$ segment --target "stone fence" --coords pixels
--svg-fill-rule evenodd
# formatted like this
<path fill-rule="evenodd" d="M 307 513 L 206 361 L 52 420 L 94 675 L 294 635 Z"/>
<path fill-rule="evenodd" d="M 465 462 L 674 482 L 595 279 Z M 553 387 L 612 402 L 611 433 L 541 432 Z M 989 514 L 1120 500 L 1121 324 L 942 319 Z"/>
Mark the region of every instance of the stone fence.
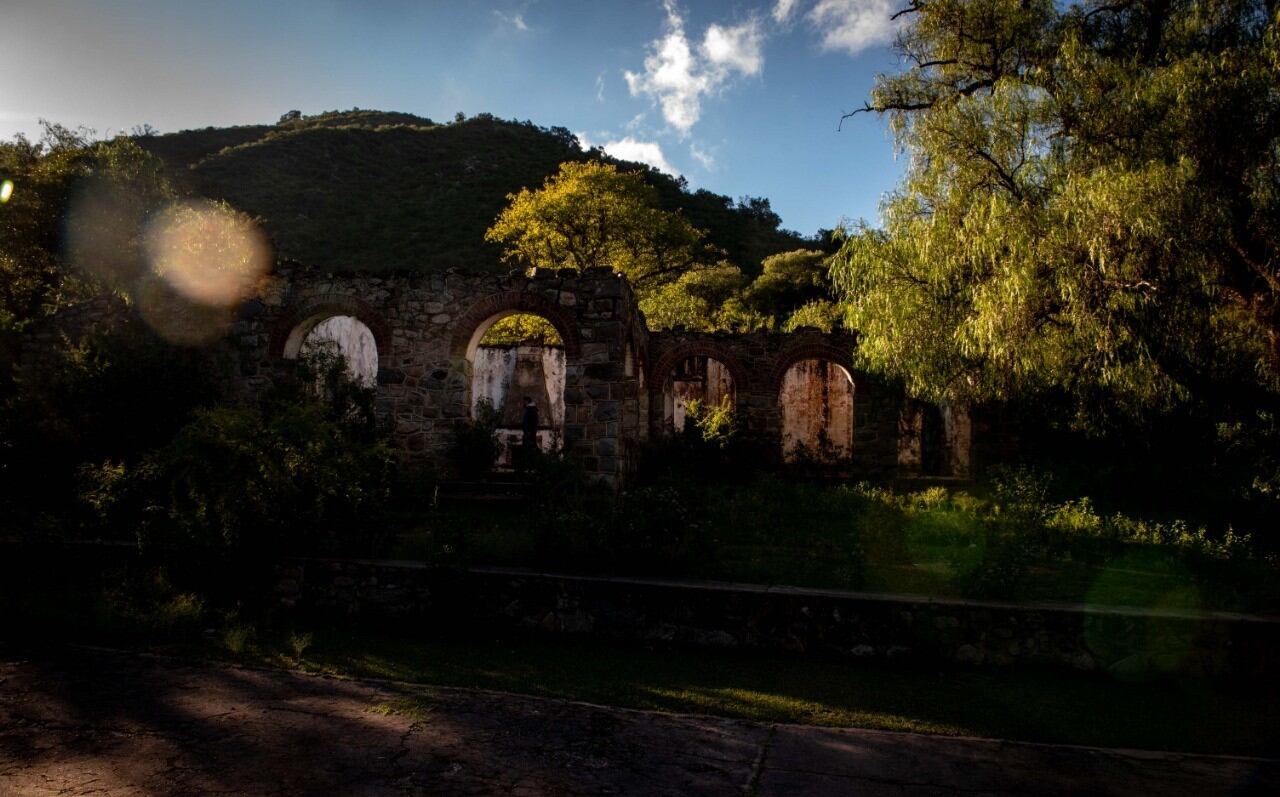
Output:
<path fill-rule="evenodd" d="M 433 569 L 419 563 L 354 560 L 297 560 L 279 568 L 275 597 L 286 612 L 406 623 L 404 628 L 483 627 L 701 647 L 773 649 L 851 659 L 943 660 L 968 665 L 1049 665 L 1087 671 L 1105 669 L 1120 677 L 1172 673 L 1206 676 L 1270 677 L 1280 660 L 1280 618 L 1213 612 L 1181 612 L 1067 604 L 1021 604 L 721 583 L 560 575 L 500 568 Z"/>

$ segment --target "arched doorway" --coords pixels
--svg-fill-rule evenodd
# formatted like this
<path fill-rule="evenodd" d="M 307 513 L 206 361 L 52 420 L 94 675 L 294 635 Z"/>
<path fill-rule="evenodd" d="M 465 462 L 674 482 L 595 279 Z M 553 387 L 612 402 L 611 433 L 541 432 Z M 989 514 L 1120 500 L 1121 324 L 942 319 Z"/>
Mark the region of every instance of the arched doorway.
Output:
<path fill-rule="evenodd" d="M 555 301 L 535 292 L 514 290 L 492 294 L 477 301 L 454 326 L 450 350 L 455 363 L 462 367 L 464 412 L 474 420 L 484 408 L 490 408 L 499 436 L 505 443 L 496 463 L 498 467 L 509 467 L 523 435 L 521 427 L 524 399 L 527 395 L 538 408 L 537 442 L 545 451 L 563 446 L 572 450 L 574 441 L 564 435 L 566 415 L 577 406 L 566 400 L 568 390 L 579 385 L 582 344 L 577 318 Z"/>
<path fill-rule="evenodd" d="M 694 401 L 711 406 L 721 406 L 725 404 L 736 408 L 738 384 L 728 363 L 706 354 L 691 354 L 670 362 L 666 373 L 662 375 L 662 427 L 668 432 L 678 433 L 684 430 L 689 406 Z"/>
<path fill-rule="evenodd" d="M 501 447 L 496 466 L 502 469 L 515 468 L 516 454 L 523 441 L 523 422 L 529 405 L 537 416 L 536 446 L 543 452 L 557 451 L 562 445 L 565 410 L 564 398 L 567 369 L 567 357 L 563 337 L 550 320 L 533 313 L 499 313 L 482 323 L 476 330 L 479 335 L 470 356 L 470 413 L 472 418 L 483 418 L 494 423 Z"/>
<path fill-rule="evenodd" d="M 778 398 L 782 417 L 781 439 L 784 462 L 803 461 L 831 465 L 849 461 L 853 455 L 855 386 L 851 373 L 843 366 L 826 359 L 808 358 L 794 361 L 783 374 Z"/>

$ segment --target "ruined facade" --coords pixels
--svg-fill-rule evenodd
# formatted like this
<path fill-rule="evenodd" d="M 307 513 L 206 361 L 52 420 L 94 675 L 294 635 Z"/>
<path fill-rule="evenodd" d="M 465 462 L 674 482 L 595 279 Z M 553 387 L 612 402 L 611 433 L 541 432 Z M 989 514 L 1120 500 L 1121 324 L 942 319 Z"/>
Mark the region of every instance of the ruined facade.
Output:
<path fill-rule="evenodd" d="M 606 269 L 471 274 L 453 270 L 441 273 L 328 273 L 284 267 L 266 279 L 255 297 L 244 303 L 222 342 L 235 351 L 237 392 L 249 398 L 272 383 L 295 359 L 317 345 L 336 346 L 346 355 L 355 375 L 376 389 L 376 409 L 404 460 L 449 469 L 448 452 L 456 427 L 472 418 L 481 400 L 487 400 L 497 415 L 501 436 L 518 441 L 520 406 L 528 395 L 538 408 L 542 447 L 561 449 L 595 479 L 618 485 L 636 468 L 643 446 L 679 431 L 688 400 L 730 404 L 763 466 L 786 459 L 820 463 L 852 477 L 890 478 L 925 474 L 967 476 L 973 442 L 968 413 L 961 408 L 936 408 L 906 400 L 900 390 L 853 368 L 854 335 L 844 332 L 827 334 L 814 329 L 738 334 L 648 330 L 626 279 Z M 480 343 L 492 323 L 517 313 L 541 316 L 557 329 L 563 346 L 490 347 Z"/>

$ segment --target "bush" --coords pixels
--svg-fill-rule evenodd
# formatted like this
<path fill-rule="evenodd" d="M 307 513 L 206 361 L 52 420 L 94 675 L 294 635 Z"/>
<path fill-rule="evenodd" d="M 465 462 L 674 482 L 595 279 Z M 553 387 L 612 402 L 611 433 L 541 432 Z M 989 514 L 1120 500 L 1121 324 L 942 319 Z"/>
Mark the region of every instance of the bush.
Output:
<path fill-rule="evenodd" d="M 167 343 L 147 331 L 137 319 L 125 319 L 113 330 L 89 334 L 75 344 L 67 343 L 52 361 L 25 373 L 7 395 L 0 395 L 0 516 L 7 517 L 14 532 L 42 531 L 53 537 L 110 531 L 92 524 L 113 496 L 112 488 L 92 496 L 96 483 L 107 485 L 152 449 L 165 443 L 192 418 L 193 409 L 217 401 L 226 362 L 215 352 L 186 349 Z M 76 502 L 77 494 L 85 494 L 87 504 Z"/>
<path fill-rule="evenodd" d="M 202 408 L 168 443 L 149 452 L 122 477 L 119 466 L 109 464 L 86 471 L 85 500 L 102 512 L 104 524 L 133 528 L 142 547 L 184 551 L 219 551 L 237 555 L 329 551 L 370 551 L 376 544 L 380 518 L 389 501 L 394 472 L 393 456 L 373 426 L 370 391 L 341 384 L 326 364 L 302 363 L 296 379 L 286 380 L 254 406 Z"/>
<path fill-rule="evenodd" d="M 545 497 L 535 515 L 535 532 L 538 556 L 544 565 L 618 572 L 670 573 L 714 561 L 714 547 L 692 498 L 671 484 L 642 486 L 617 494 L 602 486 L 591 486 L 580 484 L 574 492 L 561 492 L 554 498 Z"/>
<path fill-rule="evenodd" d="M 733 442 L 739 430 L 739 426 L 735 410 L 728 396 L 725 396 L 719 405 L 713 405 L 697 399 L 691 400 L 685 405 L 685 420 L 683 432 L 686 439 L 696 445 L 700 444 L 719 450 L 727 449 Z"/>
<path fill-rule="evenodd" d="M 501 451 L 501 444 L 496 434 L 499 413 L 488 399 L 482 399 L 476 403 L 472 418 L 460 422 L 454 426 L 452 440 L 448 452 L 449 458 L 463 479 L 480 479 L 491 472 Z"/>

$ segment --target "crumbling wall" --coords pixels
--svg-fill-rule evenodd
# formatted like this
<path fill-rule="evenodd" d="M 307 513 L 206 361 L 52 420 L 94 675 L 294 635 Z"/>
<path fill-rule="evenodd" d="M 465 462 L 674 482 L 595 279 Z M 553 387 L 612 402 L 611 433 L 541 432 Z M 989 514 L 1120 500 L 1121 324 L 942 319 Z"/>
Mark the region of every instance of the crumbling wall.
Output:
<path fill-rule="evenodd" d="M 712 334 L 679 330 L 650 333 L 626 280 L 606 269 L 470 274 L 454 270 L 434 273 L 330 273 L 284 266 L 264 280 L 216 346 L 235 352 L 239 376 L 231 392 L 251 396 L 272 383 L 308 340 L 329 339 L 339 342 L 364 377 L 375 382 L 377 411 L 405 461 L 430 463 L 446 471 L 454 429 L 471 416 L 476 399 L 487 395 L 504 415 L 504 424 L 518 428 L 511 384 L 518 385 L 517 399 L 548 378 L 563 390 L 532 390 L 545 424 L 545 445 L 559 445 L 593 477 L 616 485 L 634 470 L 643 443 L 679 428 L 677 396 L 717 402 L 727 395 L 737 412 L 745 439 L 757 442 L 763 463 L 779 459 L 799 441 L 831 441 L 834 463 L 851 476 L 884 477 L 920 472 L 926 452 L 910 440 L 921 431 L 900 388 L 853 369 L 854 335 L 805 329 L 790 333 Z M 518 312 L 546 317 L 558 330 L 565 345 L 555 354 L 513 359 L 478 345 L 483 333 L 496 320 Z M 987 417 L 948 407 L 941 427 L 948 473 L 965 476 L 971 468 L 971 455 L 992 426 Z M 55 344 L 57 331 L 32 337 L 32 350 Z M 81 314 L 93 320 L 107 311 L 88 305 Z M 841 373 L 847 373 L 853 388 L 849 396 L 839 386 Z"/>
<path fill-rule="evenodd" d="M 810 328 L 794 332 L 707 333 L 678 330 L 650 333 L 650 365 L 647 380 L 652 428 L 657 432 L 667 428 L 665 393 L 680 363 L 695 355 L 721 362 L 733 380 L 735 408 L 747 438 L 759 442 L 762 454 L 780 462 L 784 453 L 787 373 L 798 363 L 815 360 L 846 371 L 853 382 L 852 411 L 848 417 L 852 430 L 852 443 L 846 458 L 836 464 L 852 475 L 889 478 L 898 472 L 898 422 L 904 398 L 900 389 L 853 369 L 852 356 L 857 340 L 849 333 L 826 333 Z M 828 424 L 840 409 L 834 406 L 822 411 Z M 828 434 L 845 435 L 842 424 L 828 428 Z M 808 415 L 805 426 L 823 422 Z"/>
<path fill-rule="evenodd" d="M 242 381 L 252 391 L 271 383 L 301 336 L 334 315 L 356 317 L 372 331 L 378 354 L 377 411 L 392 430 L 392 441 L 406 460 L 430 463 L 448 470 L 447 452 L 454 428 L 471 415 L 474 371 L 481 335 L 494 320 L 519 311 L 547 317 L 564 339 L 563 440 L 564 451 L 594 477 L 615 484 L 630 466 L 623 459 L 635 453 L 626 443 L 639 437 L 639 377 L 624 374 L 625 345 L 647 349 L 647 341 L 632 292 L 624 280 L 607 269 L 505 274 L 468 274 L 452 270 L 441 273 L 325 273 L 301 269 L 284 269 L 273 276 L 256 298 L 246 304 L 233 336 L 239 342 Z"/>
<path fill-rule="evenodd" d="M 486 400 L 498 413 L 498 436 L 504 447 L 498 464 L 503 467 L 514 467 L 514 451 L 522 444 L 524 399 L 531 398 L 537 408 L 539 425 L 536 435 L 538 446 L 543 451 L 555 451 L 561 443 L 564 420 L 565 353 L 562 347 L 522 345 L 518 346 L 479 346 L 473 363 L 472 396 L 473 407 Z"/>

